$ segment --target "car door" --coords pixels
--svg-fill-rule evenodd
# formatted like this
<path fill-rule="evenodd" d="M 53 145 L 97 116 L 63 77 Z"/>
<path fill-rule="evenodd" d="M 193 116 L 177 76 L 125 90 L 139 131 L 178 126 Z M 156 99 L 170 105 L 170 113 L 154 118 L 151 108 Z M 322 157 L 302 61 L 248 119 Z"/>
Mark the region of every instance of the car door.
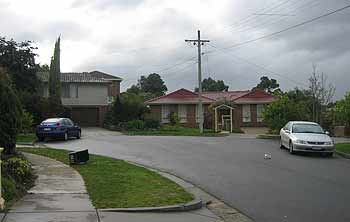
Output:
<path fill-rule="evenodd" d="M 281 133 L 281 139 L 282 143 L 284 146 L 288 146 L 288 144 L 290 133 L 291 124 L 290 122 L 288 123 L 282 128 Z"/>
<path fill-rule="evenodd" d="M 72 126 L 67 119 L 64 119 L 63 122 L 67 131 L 69 137 L 74 136 L 74 129 L 73 131 Z"/>
<path fill-rule="evenodd" d="M 75 125 L 70 119 L 66 119 L 68 124 L 69 124 L 70 129 L 72 137 L 73 136 L 77 136 L 78 132 L 78 129 Z"/>

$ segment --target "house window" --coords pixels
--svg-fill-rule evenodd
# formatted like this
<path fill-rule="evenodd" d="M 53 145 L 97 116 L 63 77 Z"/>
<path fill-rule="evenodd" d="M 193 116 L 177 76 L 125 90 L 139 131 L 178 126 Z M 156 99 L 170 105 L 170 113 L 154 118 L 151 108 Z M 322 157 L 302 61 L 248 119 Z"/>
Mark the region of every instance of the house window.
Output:
<path fill-rule="evenodd" d="M 178 105 L 178 116 L 180 120 L 180 123 L 186 123 L 187 121 L 187 106 L 185 105 Z"/>
<path fill-rule="evenodd" d="M 257 122 L 263 122 L 263 117 L 264 105 L 262 104 L 258 104 L 256 105 L 257 111 Z"/>
<path fill-rule="evenodd" d="M 199 105 L 196 105 L 196 123 L 199 123 L 199 115 L 200 117 L 199 112 L 199 107 L 198 109 Z M 202 111 L 204 115 L 204 107 L 202 104 Z M 204 122 L 204 118 L 203 116 L 203 120 Z"/>
<path fill-rule="evenodd" d="M 161 122 L 164 123 L 169 123 L 170 121 L 170 106 L 168 105 L 162 105 L 161 110 Z"/>
<path fill-rule="evenodd" d="M 68 84 L 62 84 L 61 93 L 62 91 L 62 98 L 70 98 L 70 85 Z"/>
<path fill-rule="evenodd" d="M 75 98 L 78 98 L 79 96 L 79 88 L 77 84 L 75 86 Z"/>
<path fill-rule="evenodd" d="M 243 122 L 251 122 L 251 115 L 250 104 L 246 105 L 243 105 L 242 108 L 242 118 Z"/>

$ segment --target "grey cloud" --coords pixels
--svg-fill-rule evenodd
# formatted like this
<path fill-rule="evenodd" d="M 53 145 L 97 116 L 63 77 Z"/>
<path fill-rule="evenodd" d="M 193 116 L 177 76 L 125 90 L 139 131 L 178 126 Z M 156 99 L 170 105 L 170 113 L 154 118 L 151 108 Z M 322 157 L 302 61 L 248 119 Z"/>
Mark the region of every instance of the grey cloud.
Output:
<path fill-rule="evenodd" d="M 126 0 L 128 1 L 122 0 L 93 0 L 95 1 L 87 0 L 75 0 L 71 5 L 71 7 L 75 8 L 84 6 L 88 6 L 93 8 L 97 8 L 101 10 L 103 10 L 107 9 L 111 7 L 124 8 L 134 7 L 137 6 L 143 2 L 145 0 Z"/>

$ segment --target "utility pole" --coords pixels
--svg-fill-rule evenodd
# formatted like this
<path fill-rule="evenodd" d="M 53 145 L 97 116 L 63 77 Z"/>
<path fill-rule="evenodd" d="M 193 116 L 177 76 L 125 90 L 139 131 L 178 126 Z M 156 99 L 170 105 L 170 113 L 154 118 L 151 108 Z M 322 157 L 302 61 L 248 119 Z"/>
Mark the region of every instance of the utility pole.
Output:
<path fill-rule="evenodd" d="M 202 82 L 201 63 L 201 46 L 204 45 L 205 42 L 211 42 L 208 40 L 201 40 L 200 34 L 200 30 L 198 30 L 198 39 L 193 39 L 185 40 L 185 42 L 193 42 L 194 45 L 197 45 L 198 49 L 198 98 L 199 96 L 198 103 L 198 109 L 199 121 L 199 125 L 200 133 L 203 133 L 203 121 L 204 123 L 203 116 L 202 97 Z"/>

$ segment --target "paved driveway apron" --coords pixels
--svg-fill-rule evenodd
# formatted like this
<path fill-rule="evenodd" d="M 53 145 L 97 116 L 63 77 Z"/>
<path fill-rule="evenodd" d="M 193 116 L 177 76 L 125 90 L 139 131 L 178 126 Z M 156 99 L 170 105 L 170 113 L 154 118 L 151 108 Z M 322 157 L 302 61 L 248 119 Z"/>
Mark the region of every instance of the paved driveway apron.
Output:
<path fill-rule="evenodd" d="M 76 150 L 88 148 L 91 153 L 100 154 L 132 161 L 168 171 L 177 175 L 198 185 L 259 222 L 290 221 L 325 221 L 350 222 L 350 161 L 339 157 L 327 158 L 316 156 L 290 155 L 287 150 L 280 150 L 276 141 L 268 140 L 259 140 L 247 137 L 232 136 L 215 138 L 207 137 L 162 137 L 140 136 L 125 136 L 112 132 L 95 129 L 85 129 L 82 140 L 71 140 L 67 142 L 47 142 L 48 146 L 65 149 Z M 272 159 L 264 159 L 264 153 L 272 154 Z"/>

